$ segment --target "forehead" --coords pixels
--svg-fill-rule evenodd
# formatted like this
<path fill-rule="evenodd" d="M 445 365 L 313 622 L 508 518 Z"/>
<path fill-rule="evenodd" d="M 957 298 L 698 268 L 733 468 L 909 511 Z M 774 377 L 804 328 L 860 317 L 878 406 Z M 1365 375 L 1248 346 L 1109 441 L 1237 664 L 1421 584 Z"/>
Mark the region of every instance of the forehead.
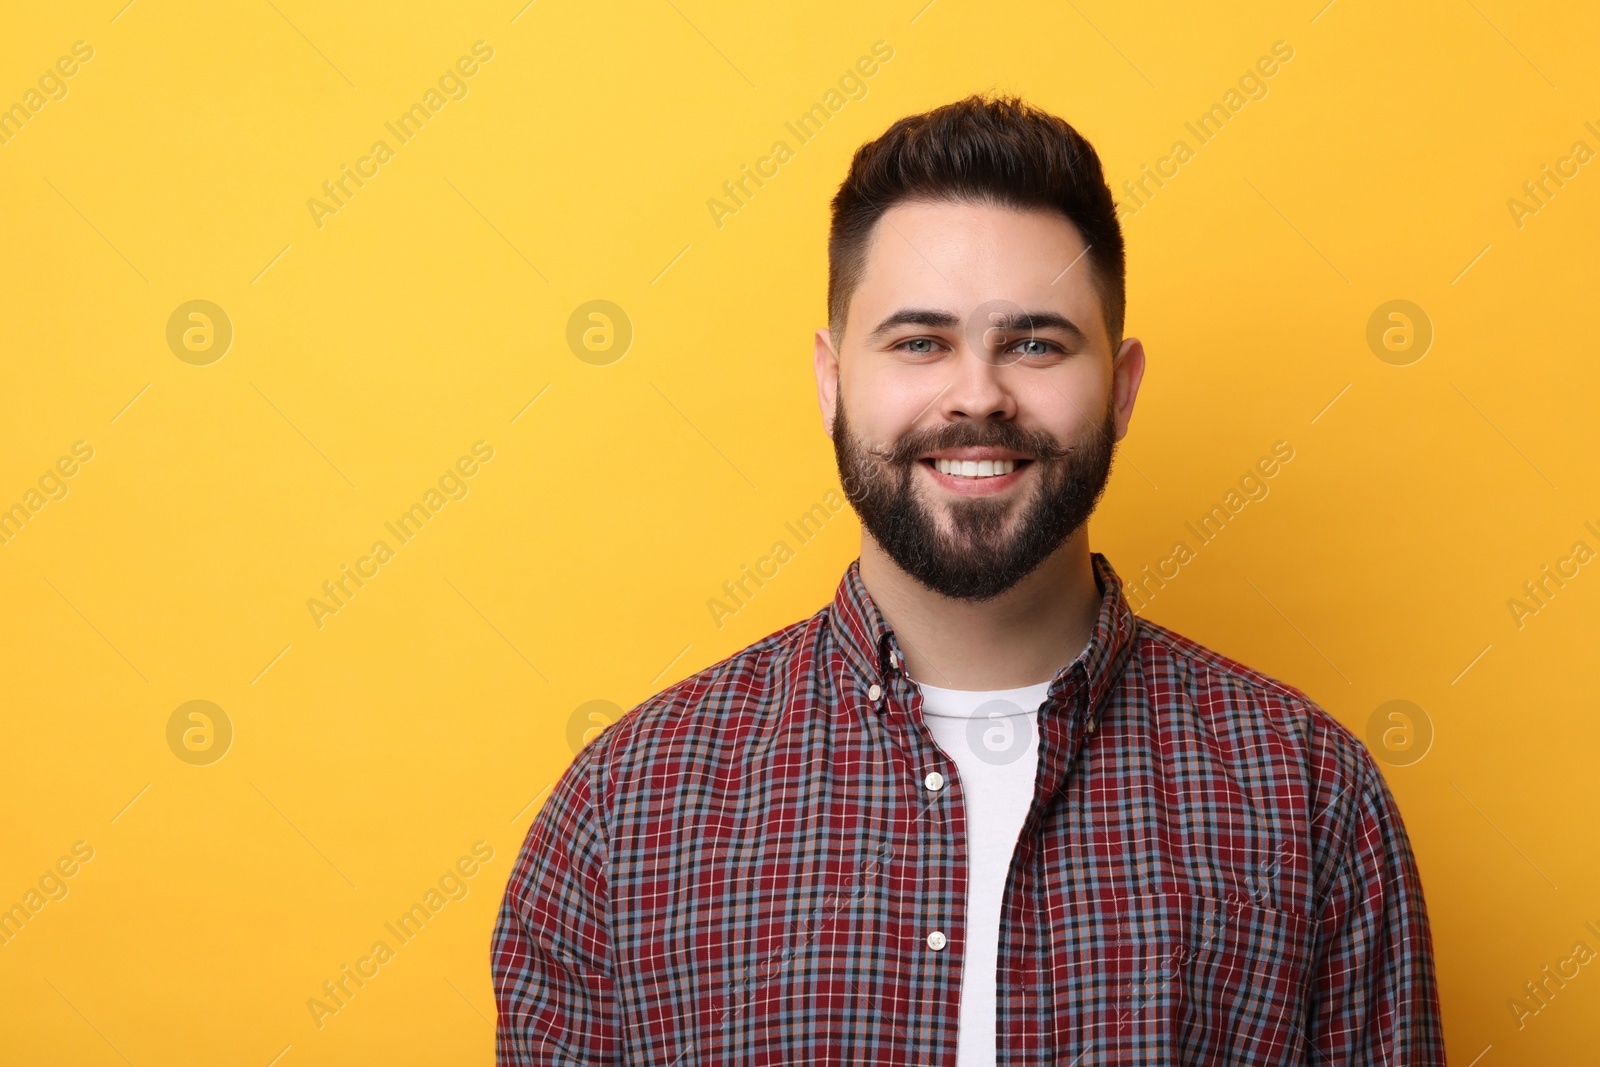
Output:
<path fill-rule="evenodd" d="M 897 202 L 880 217 L 868 242 L 861 282 L 851 297 L 849 321 L 869 329 L 885 313 L 904 306 L 941 307 L 965 315 L 988 300 L 1004 299 L 1023 306 L 1059 310 L 1085 329 L 1104 335 L 1104 322 L 1083 240 L 1075 225 L 1061 212 L 966 202 L 912 201 Z"/>

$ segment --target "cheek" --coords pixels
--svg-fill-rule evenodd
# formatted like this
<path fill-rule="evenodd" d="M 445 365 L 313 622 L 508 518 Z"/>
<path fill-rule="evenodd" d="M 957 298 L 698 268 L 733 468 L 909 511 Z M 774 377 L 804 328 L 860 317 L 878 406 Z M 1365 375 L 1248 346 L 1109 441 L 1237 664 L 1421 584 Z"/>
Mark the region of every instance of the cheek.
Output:
<path fill-rule="evenodd" d="M 863 440 L 879 443 L 892 442 L 911 430 L 931 422 L 937 417 L 937 401 L 946 384 L 939 376 L 928 372 L 927 368 L 914 369 L 886 367 L 845 376 L 841 386 L 845 407 L 853 432 Z"/>
<path fill-rule="evenodd" d="M 1051 372 L 1052 384 L 1055 389 L 1065 394 L 1085 410 L 1102 408 L 1111 386 L 1111 360 L 1097 353 L 1083 352 L 1073 357 Z"/>
<path fill-rule="evenodd" d="M 1060 442 L 1069 443 L 1083 439 L 1083 434 L 1096 432 L 1103 426 L 1105 409 L 1105 394 L 1090 382 L 1076 381 L 1062 375 L 1047 382 L 1031 383 L 1029 388 L 1018 393 L 1018 420 L 1030 429 L 1045 431 Z"/>

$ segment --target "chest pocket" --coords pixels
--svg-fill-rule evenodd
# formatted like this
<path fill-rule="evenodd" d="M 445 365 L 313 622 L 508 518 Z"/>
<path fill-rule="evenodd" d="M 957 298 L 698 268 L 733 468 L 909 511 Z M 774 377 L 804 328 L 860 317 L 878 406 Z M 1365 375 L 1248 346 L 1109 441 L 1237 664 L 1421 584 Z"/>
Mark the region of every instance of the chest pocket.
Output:
<path fill-rule="evenodd" d="M 872 988 L 872 956 L 895 942 L 885 885 L 895 853 L 889 845 L 870 845 L 816 859 L 781 887 L 774 881 L 746 894 L 725 894 L 715 919 L 696 949 L 698 994 L 693 997 L 699 1028 L 697 1058 L 686 1059 L 676 1067 L 692 1067 L 735 1062 L 753 1067 L 777 1067 L 815 1059 L 849 1063 L 865 1062 L 875 1055 L 870 1046 L 885 1025 Z"/>
<path fill-rule="evenodd" d="M 1186 893 L 1163 893 L 1140 897 L 1128 910 L 1120 931 L 1127 967 L 1122 974 L 1120 1036 L 1137 1047 L 1161 1049 L 1163 1058 L 1149 1062 L 1239 1067 L 1303 1063 L 1307 1054 L 1303 1025 L 1313 951 L 1314 923 L 1304 915 L 1255 903 L 1247 897 L 1220 898 Z"/>

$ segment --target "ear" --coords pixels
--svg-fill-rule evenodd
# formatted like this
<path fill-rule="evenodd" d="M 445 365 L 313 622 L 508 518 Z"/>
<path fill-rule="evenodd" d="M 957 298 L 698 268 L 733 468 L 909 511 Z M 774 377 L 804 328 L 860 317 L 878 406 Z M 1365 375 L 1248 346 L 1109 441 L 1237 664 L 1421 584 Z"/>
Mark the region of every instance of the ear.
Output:
<path fill-rule="evenodd" d="M 814 368 L 816 379 L 819 405 L 822 413 L 825 430 L 829 437 L 833 436 L 833 425 L 839 381 L 839 363 L 829 328 L 817 329 L 814 338 Z"/>
<path fill-rule="evenodd" d="M 1113 361 L 1112 381 L 1114 416 L 1116 428 L 1115 439 L 1120 442 L 1127 432 L 1137 395 L 1145 369 L 1145 353 L 1141 342 L 1136 338 L 1129 337 L 1123 340 Z"/>

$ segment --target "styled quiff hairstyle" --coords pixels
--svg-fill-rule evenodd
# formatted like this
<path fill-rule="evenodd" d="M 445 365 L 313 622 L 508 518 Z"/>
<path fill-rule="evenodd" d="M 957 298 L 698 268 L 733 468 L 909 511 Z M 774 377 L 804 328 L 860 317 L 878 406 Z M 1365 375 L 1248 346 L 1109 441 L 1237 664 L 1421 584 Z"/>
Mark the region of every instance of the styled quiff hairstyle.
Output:
<path fill-rule="evenodd" d="M 870 240 L 877 221 L 890 206 L 901 201 L 965 202 L 1061 212 L 1074 224 L 1083 241 L 1113 350 L 1121 343 L 1125 309 L 1125 248 L 1113 198 L 1092 145 L 1067 122 L 1016 97 L 971 97 L 901 119 L 855 152 L 848 174 L 833 199 L 829 244 L 828 315 L 836 345 L 842 338 L 851 296 L 862 280 Z"/>

